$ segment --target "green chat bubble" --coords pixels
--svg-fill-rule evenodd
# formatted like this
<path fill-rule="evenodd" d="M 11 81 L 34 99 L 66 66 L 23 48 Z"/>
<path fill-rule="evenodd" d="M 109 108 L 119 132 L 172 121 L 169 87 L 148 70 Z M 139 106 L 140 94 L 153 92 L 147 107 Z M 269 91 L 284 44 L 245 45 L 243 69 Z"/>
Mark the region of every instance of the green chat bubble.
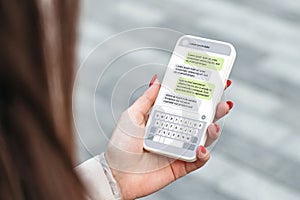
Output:
<path fill-rule="evenodd" d="M 187 78 L 180 77 L 177 81 L 175 90 L 173 90 L 177 93 L 195 97 L 206 100 L 210 100 L 212 97 L 213 92 L 215 87 L 216 86 L 210 83 L 200 81 Z"/>
<path fill-rule="evenodd" d="M 209 56 L 207 55 L 194 52 L 188 52 L 184 62 L 186 63 L 184 64 L 188 64 L 193 66 L 202 67 L 215 70 L 221 70 L 224 63 L 224 60 L 225 59 L 212 56 Z"/>

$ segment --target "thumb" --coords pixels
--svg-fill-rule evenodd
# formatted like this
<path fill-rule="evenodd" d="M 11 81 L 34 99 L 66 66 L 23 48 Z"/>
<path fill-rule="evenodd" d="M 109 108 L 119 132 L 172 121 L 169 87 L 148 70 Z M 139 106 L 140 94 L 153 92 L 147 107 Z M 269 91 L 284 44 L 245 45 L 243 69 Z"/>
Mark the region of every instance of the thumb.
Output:
<path fill-rule="evenodd" d="M 156 77 L 158 77 L 156 75 L 154 76 L 155 80 L 151 86 L 144 92 L 142 96 L 138 98 L 135 102 L 128 110 L 131 116 L 135 118 L 139 124 L 143 123 L 145 119 L 145 116 L 153 105 L 156 99 L 159 92 L 160 87 L 160 83 Z"/>
<path fill-rule="evenodd" d="M 197 155 L 197 160 L 194 162 L 186 163 L 185 168 L 187 173 L 189 173 L 201 167 L 206 164 L 210 157 L 210 154 L 208 150 L 203 146 L 199 146 L 196 151 Z"/>

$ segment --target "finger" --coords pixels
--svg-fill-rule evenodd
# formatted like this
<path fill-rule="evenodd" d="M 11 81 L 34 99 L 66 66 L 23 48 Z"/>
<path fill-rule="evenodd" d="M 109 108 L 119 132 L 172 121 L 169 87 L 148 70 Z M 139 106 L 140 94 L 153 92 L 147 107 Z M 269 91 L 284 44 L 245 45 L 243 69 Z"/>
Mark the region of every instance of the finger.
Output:
<path fill-rule="evenodd" d="M 229 112 L 232 108 L 234 104 L 232 101 L 228 101 L 226 102 L 220 102 L 217 106 L 215 117 L 213 121 L 214 122 L 215 122 L 224 116 L 229 113 Z"/>
<path fill-rule="evenodd" d="M 230 88 L 230 86 L 232 83 L 232 81 L 228 79 L 226 82 L 226 85 L 224 90 L 226 90 L 229 86 Z"/>
<path fill-rule="evenodd" d="M 132 117 L 133 116 L 136 120 L 137 118 L 138 123 L 140 123 L 144 122 L 145 118 L 145 116 L 148 112 L 154 103 L 157 97 L 160 87 L 160 83 L 157 78 L 155 80 L 151 86 L 144 92 L 142 96 L 137 99 L 132 106 L 128 109 Z"/>
<path fill-rule="evenodd" d="M 191 162 L 191 163 L 186 162 L 186 172 L 189 173 L 199 168 L 200 168 L 205 165 L 208 160 L 209 160 L 210 156 L 210 154 L 208 150 L 203 146 L 199 146 L 196 151 L 197 155 L 197 160 L 195 162 Z"/>
<path fill-rule="evenodd" d="M 145 122 L 147 123 L 147 122 L 149 118 L 149 113 L 147 113 L 144 118 Z"/>
<path fill-rule="evenodd" d="M 156 79 L 153 84 L 153 85 L 148 88 L 143 94 L 140 98 L 138 98 L 134 104 L 131 107 L 132 110 L 139 113 L 143 115 L 143 116 L 146 115 L 154 103 L 158 94 L 160 88 L 160 84 L 158 80 Z"/>
<path fill-rule="evenodd" d="M 207 139 L 205 145 L 206 147 L 209 146 L 219 137 L 220 133 L 220 128 L 218 124 L 214 123 L 213 123 L 209 125 L 207 131 Z"/>

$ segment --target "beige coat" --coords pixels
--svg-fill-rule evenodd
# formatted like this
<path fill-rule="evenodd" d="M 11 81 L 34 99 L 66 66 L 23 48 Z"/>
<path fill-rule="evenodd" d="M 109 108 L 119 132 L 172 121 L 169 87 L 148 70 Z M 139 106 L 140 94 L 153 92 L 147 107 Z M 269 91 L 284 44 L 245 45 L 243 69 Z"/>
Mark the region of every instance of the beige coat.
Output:
<path fill-rule="evenodd" d="M 105 159 L 103 154 L 99 156 L 96 156 L 88 160 L 76 167 L 76 170 L 86 187 L 88 194 L 88 198 L 86 199 L 99 200 L 114 200 L 119 199 L 121 198 L 116 198 L 114 197 L 119 195 L 114 195 L 114 193 L 119 192 L 109 169 L 105 168 L 105 164 L 103 167 L 103 159 Z"/>

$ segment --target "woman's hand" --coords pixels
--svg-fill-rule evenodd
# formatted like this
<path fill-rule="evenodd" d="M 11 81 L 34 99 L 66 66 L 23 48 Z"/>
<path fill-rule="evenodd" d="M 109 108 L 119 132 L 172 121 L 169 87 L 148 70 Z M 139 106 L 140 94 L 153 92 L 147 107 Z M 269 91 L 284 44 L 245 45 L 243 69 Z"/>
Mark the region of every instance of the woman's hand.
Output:
<path fill-rule="evenodd" d="M 117 182 L 121 191 L 122 199 L 133 199 L 147 195 L 159 190 L 179 178 L 203 166 L 209 159 L 210 155 L 208 151 L 205 147 L 201 146 L 197 148 L 197 160 L 194 162 L 186 162 L 165 157 L 147 152 L 143 149 L 143 142 L 145 131 L 145 127 L 148 117 L 148 113 L 154 102 L 158 94 L 160 87 L 160 82 L 156 79 L 154 82 L 135 103 L 122 114 L 112 136 L 105 155 L 106 159 Z M 227 114 L 234 104 L 230 102 L 222 102 L 218 104 L 214 121 L 208 128 L 208 138 L 205 146 L 207 146 L 217 139 L 219 135 L 220 127 L 214 122 L 216 121 Z M 226 85 L 229 86 L 231 82 L 229 80 Z"/>

